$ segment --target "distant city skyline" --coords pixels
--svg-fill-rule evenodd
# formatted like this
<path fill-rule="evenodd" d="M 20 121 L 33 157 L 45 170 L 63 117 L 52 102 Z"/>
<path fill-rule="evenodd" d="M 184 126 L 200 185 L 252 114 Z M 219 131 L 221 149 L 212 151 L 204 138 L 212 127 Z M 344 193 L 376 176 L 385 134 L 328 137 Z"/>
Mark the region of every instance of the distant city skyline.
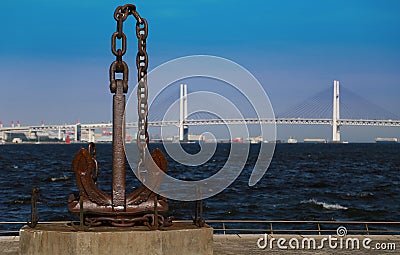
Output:
<path fill-rule="evenodd" d="M 230 59 L 245 67 L 256 76 L 267 92 L 276 112 L 281 112 L 321 90 L 332 85 L 334 79 L 340 80 L 342 85 L 395 114 L 400 116 L 400 73 L 398 69 L 400 63 L 400 2 L 395 0 L 379 1 L 368 0 L 350 1 L 303 1 L 275 0 L 243 2 L 234 0 L 227 1 L 202 0 L 193 2 L 172 0 L 168 1 L 140 1 L 132 2 L 149 23 L 148 49 L 151 69 L 169 60 L 187 55 L 202 54 L 216 55 Z M 125 1 L 33 1 L 23 0 L 18 2 L 8 1 L 1 3 L 0 14 L 2 37 L 0 41 L 0 120 L 6 125 L 18 120 L 25 124 L 40 125 L 42 120 L 48 123 L 73 123 L 78 120 L 87 123 L 109 121 L 111 117 L 111 95 L 109 91 L 108 67 L 114 59 L 110 49 L 110 37 L 115 30 L 114 9 Z M 342 127 L 343 140 L 366 141 L 378 136 L 391 137 L 400 137 L 400 128 L 391 128 Z M 277 138 L 284 139 L 291 137 L 318 137 L 331 138 L 330 127 L 301 126 L 289 127 L 279 126 Z M 133 29 L 134 22 L 131 18 L 124 27 L 128 38 L 128 48 L 126 59 L 131 68 L 131 91 L 134 86 L 135 68 L 136 40 Z M 20 8 L 26 11 L 19 15 Z"/>

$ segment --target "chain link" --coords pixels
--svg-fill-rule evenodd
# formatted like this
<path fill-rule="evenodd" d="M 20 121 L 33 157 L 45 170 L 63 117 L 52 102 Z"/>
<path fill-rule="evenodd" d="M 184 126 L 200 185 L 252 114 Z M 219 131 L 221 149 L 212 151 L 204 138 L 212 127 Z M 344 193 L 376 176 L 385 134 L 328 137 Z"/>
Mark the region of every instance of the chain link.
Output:
<path fill-rule="evenodd" d="M 148 34 L 148 24 L 146 20 L 140 16 L 136 10 L 136 6 L 131 4 L 127 4 L 117 8 L 114 13 L 114 18 L 117 22 L 117 30 L 113 34 L 111 38 L 112 52 L 116 57 L 116 60 L 110 65 L 110 89 L 112 93 L 116 93 L 117 89 L 118 79 L 116 79 L 116 73 L 123 73 L 122 83 L 124 87 L 122 92 L 127 93 L 128 89 L 128 79 L 129 71 L 128 66 L 122 59 L 126 52 L 127 44 L 126 36 L 123 31 L 123 23 L 130 14 L 136 18 L 136 35 L 138 39 L 138 51 L 136 57 L 136 65 L 138 72 L 138 85 L 137 89 L 138 105 L 138 121 L 137 144 L 139 150 L 140 156 L 138 164 L 138 176 L 141 181 L 145 183 L 145 178 L 142 174 L 147 172 L 145 165 L 147 148 L 149 140 L 149 136 L 147 131 L 148 121 L 148 89 L 147 82 L 148 56 L 146 46 L 146 42 Z M 121 48 L 117 48 L 117 40 L 121 40 Z"/>
<path fill-rule="evenodd" d="M 90 154 L 95 166 L 95 171 L 91 176 L 95 184 L 96 185 L 97 185 L 98 171 L 99 173 L 98 167 L 98 163 L 96 157 L 96 148 L 95 143 L 91 142 L 90 142 L 88 146 L 88 150 L 89 154 Z"/>

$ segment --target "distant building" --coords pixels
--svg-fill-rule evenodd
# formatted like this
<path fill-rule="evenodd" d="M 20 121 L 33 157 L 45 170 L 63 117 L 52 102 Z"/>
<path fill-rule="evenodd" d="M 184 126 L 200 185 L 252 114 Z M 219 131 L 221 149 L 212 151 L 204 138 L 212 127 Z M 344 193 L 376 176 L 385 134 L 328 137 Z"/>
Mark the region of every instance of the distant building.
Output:
<path fill-rule="evenodd" d="M 247 140 L 251 143 L 254 144 L 262 143 L 263 142 L 263 138 L 262 136 L 258 136 L 256 137 L 251 137 Z"/>
<path fill-rule="evenodd" d="M 378 143 L 398 143 L 398 138 L 381 138 L 379 137 L 375 139 L 375 142 Z"/>
<path fill-rule="evenodd" d="M 243 143 L 243 138 L 239 137 L 232 139 L 232 143 Z"/>
<path fill-rule="evenodd" d="M 189 134 L 188 136 L 188 140 L 191 141 L 204 141 L 205 139 L 204 135 L 193 135 Z"/>
<path fill-rule="evenodd" d="M 304 143 L 327 143 L 326 139 L 322 138 L 305 138 L 304 141 Z"/>

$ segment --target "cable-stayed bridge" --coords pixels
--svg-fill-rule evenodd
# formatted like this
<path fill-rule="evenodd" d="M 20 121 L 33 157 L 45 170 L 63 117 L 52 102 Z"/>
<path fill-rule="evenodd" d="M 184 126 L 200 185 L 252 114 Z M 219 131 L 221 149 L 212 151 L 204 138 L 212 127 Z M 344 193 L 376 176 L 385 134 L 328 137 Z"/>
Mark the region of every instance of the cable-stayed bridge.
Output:
<path fill-rule="evenodd" d="M 163 113 L 155 111 L 151 108 L 149 112 L 149 126 L 155 127 L 168 126 L 176 126 L 179 130 L 179 140 L 186 140 L 189 126 L 222 125 L 248 124 L 305 125 L 328 125 L 332 126 L 332 142 L 340 142 L 340 126 L 367 126 L 390 127 L 400 127 L 400 118 L 396 115 L 390 112 L 345 88 L 339 87 L 339 81 L 334 81 L 333 88 L 329 87 L 300 103 L 293 106 L 286 111 L 277 114 L 275 118 L 260 118 L 256 117 L 234 118 L 216 118 L 216 115 L 201 112 L 197 112 L 188 116 L 188 106 L 187 85 L 181 85 L 179 97 L 175 94 L 166 99 L 162 100 L 162 106 L 156 104 L 155 108 L 162 109 L 166 108 L 174 102 L 179 100 L 179 120 L 167 120 L 163 119 Z M 88 141 L 94 141 L 94 137 L 95 129 L 100 128 L 107 129 L 112 128 L 112 123 L 106 123 L 51 125 L 25 126 L 19 124 L 6 127 L 0 122 L 0 138 L 6 140 L 10 134 L 18 132 L 23 132 L 34 137 L 38 132 L 53 131 L 58 132 L 58 139 L 61 139 L 66 133 L 74 135 L 75 141 L 81 141 L 81 131 L 84 130 L 88 133 Z M 137 122 L 131 122 L 126 125 L 127 128 L 137 128 Z"/>
<path fill-rule="evenodd" d="M 187 118 L 187 98 L 186 85 L 181 85 L 180 104 L 180 122 L 173 122 L 180 128 L 180 140 L 184 139 L 185 130 L 185 126 L 208 125 L 241 124 L 266 124 L 289 125 L 328 125 L 332 126 L 332 142 L 341 142 L 340 131 L 340 126 L 367 126 L 390 127 L 400 127 L 400 117 L 392 113 L 347 89 L 339 87 L 339 81 L 334 81 L 333 88 L 329 87 L 300 103 L 293 106 L 286 111 L 277 114 L 275 118 L 262 118 L 220 119 L 212 118 L 211 114 L 203 113 L 197 113 Z M 158 126 L 163 123 L 155 122 Z"/>

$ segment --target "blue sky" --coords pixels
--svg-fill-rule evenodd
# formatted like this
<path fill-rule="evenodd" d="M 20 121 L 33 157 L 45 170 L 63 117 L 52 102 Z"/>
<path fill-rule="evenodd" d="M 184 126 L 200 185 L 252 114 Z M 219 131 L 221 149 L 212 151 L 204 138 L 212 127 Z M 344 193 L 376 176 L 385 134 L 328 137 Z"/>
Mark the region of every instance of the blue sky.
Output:
<path fill-rule="evenodd" d="M 258 78 L 268 93 L 276 112 L 282 111 L 331 85 L 333 79 L 339 79 L 343 86 L 395 113 L 400 116 L 400 14 L 400 2 L 396 0 L 375 1 L 367 0 L 352 1 L 332 0 L 294 1 L 285 0 L 239 1 L 234 0 L 160 1 L 133 1 L 142 16 L 148 19 L 150 32 L 148 40 L 148 46 L 151 68 L 174 58 L 195 54 L 209 54 L 228 58 L 244 66 Z M 0 119 L 7 125 L 13 120 L 21 120 L 23 124 L 40 124 L 41 120 L 51 123 L 75 122 L 78 118 L 82 122 L 97 122 L 111 120 L 111 100 L 108 88 L 108 69 L 113 57 L 110 51 L 110 37 L 115 28 L 113 13 L 115 7 L 127 2 L 102 0 L 92 1 L 50 1 L 46 0 L 30 1 L 20 1 L 2 0 L 0 10 L 1 37 L 0 44 Z M 126 61 L 133 66 L 136 43 L 133 32 L 127 29 L 135 24 L 132 19 L 127 21 L 125 27 L 129 42 Z M 388 135 L 400 137 L 399 129 L 385 129 Z M 298 131 L 283 127 L 282 137 Z M 357 130 L 348 132 L 364 139 L 364 130 L 360 134 Z M 324 136 L 329 137 L 330 131 L 321 130 Z"/>

